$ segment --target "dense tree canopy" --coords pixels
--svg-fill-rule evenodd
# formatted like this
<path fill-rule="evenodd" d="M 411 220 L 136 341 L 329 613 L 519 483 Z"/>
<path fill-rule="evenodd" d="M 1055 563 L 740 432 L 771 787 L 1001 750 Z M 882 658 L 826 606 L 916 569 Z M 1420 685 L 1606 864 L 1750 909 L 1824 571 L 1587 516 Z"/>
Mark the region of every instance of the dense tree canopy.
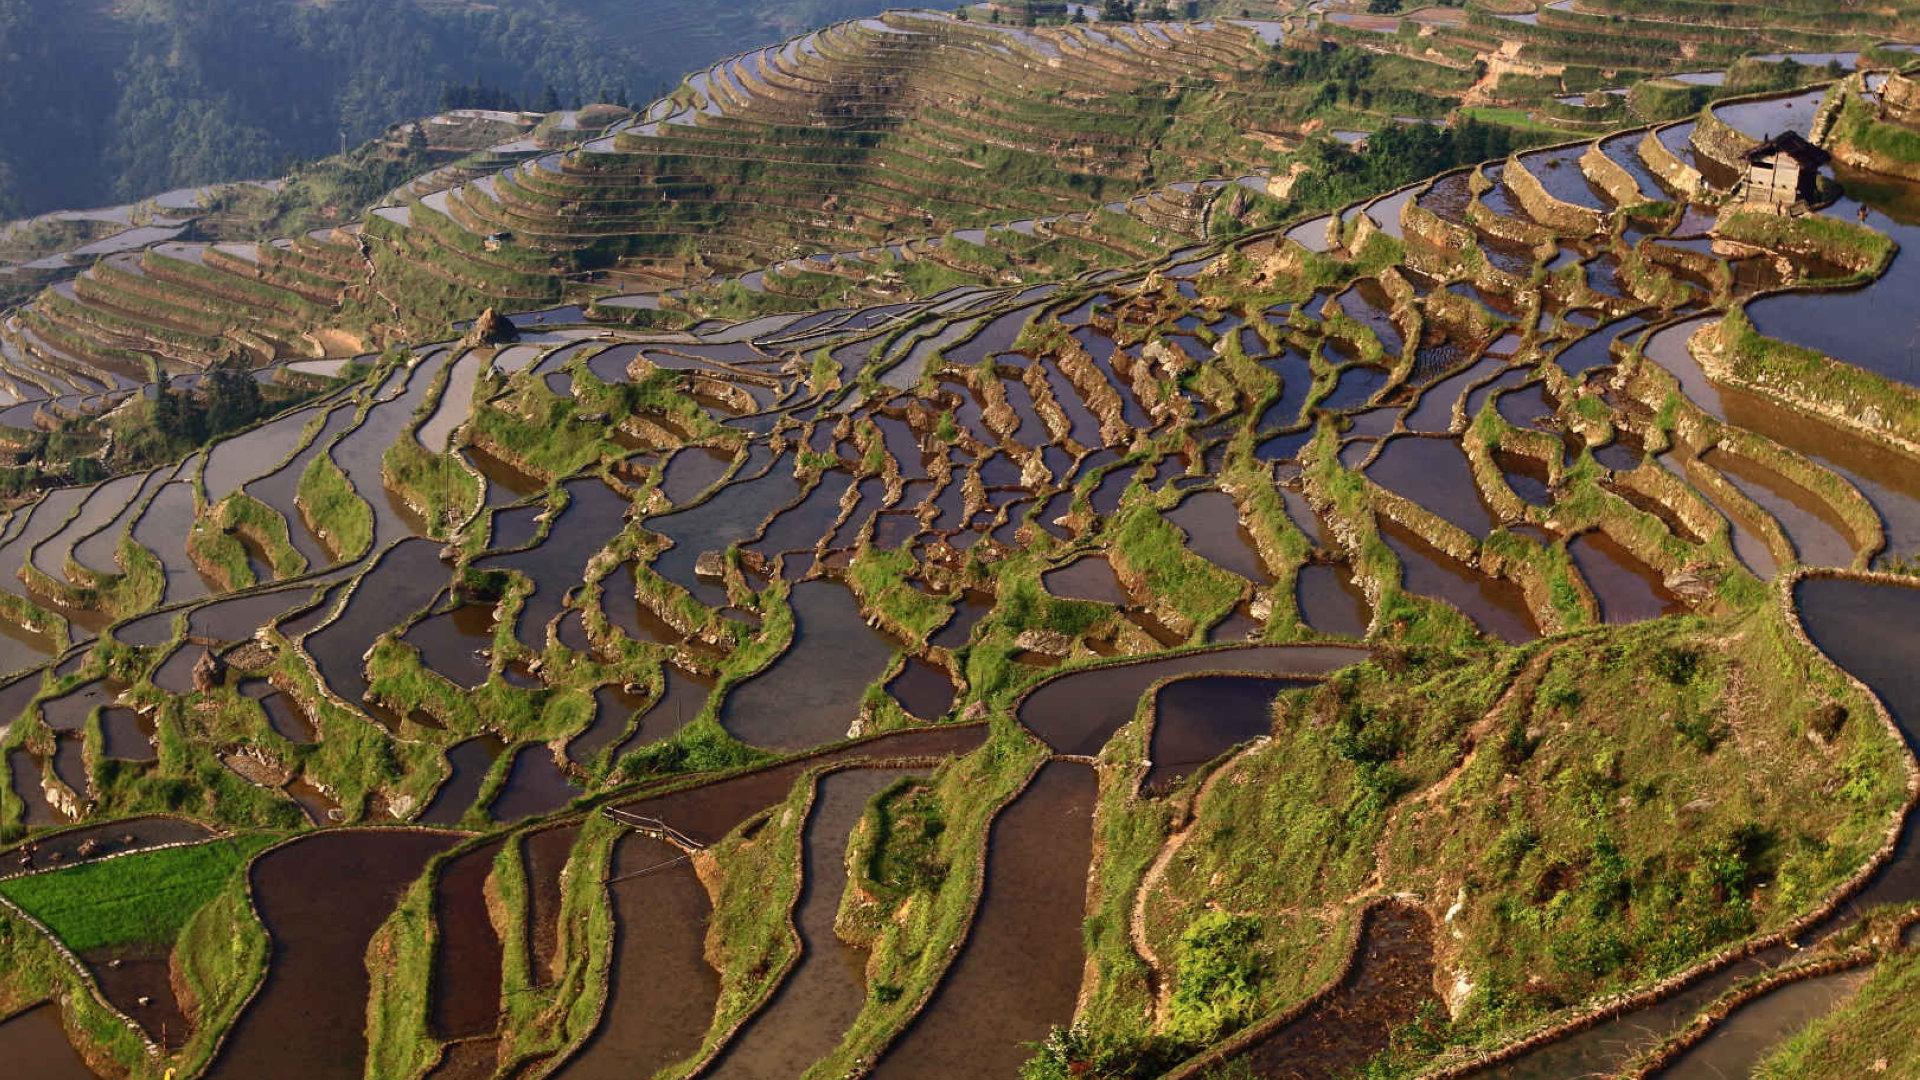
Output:
<path fill-rule="evenodd" d="M 538 106 L 592 100 L 639 100 L 671 86 L 689 70 L 757 42 L 770 42 L 805 26 L 880 9 L 882 0 L 821 0 L 784 4 L 768 0 L 505 0 L 496 4 L 422 4 L 412 0 L 340 0 L 318 5 L 287 0 L 150 0 L 107 7 L 56 0 L 0 0 L 0 217 L 131 199 L 188 184 L 280 174 L 294 160 L 315 157 L 367 139 L 392 123 L 439 109 L 448 88 L 487 89 L 489 102 Z"/>

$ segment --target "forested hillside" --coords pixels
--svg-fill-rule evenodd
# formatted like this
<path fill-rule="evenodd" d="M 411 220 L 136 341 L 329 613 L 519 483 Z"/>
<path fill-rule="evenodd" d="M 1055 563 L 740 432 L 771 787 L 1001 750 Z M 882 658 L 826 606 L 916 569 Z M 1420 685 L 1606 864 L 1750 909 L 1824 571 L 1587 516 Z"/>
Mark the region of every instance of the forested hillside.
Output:
<path fill-rule="evenodd" d="M 370 137 L 388 124 L 441 108 L 450 88 L 463 97 L 537 107 L 651 96 L 714 58 L 817 24 L 882 8 L 880 0 L 500 0 L 486 4 L 408 0 L 129 0 L 111 4 L 68 0 L 0 0 L 0 217 L 128 199 L 173 187 L 239 177 L 278 175 L 294 159 L 313 157 Z"/>

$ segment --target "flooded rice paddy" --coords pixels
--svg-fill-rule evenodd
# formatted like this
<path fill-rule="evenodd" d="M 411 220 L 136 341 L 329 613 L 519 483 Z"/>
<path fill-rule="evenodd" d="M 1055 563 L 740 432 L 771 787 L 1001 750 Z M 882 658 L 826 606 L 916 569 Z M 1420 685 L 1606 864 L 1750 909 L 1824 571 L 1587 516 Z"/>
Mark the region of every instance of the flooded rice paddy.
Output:
<path fill-rule="evenodd" d="M 1212 762 L 1270 733 L 1276 696 L 1368 660 L 1413 617 L 1401 591 L 1451 607 L 1491 642 L 1723 610 L 1750 583 L 1808 566 L 1894 565 L 1920 550 L 1920 476 L 1905 453 L 1710 376 L 1687 342 L 1780 267 L 1711 295 L 1701 273 L 1664 304 L 1637 298 L 1631 252 L 1603 233 L 1516 244 L 1487 234 L 1471 204 L 1536 230 L 1505 163 L 1476 197 L 1462 171 L 1349 211 L 1404 239 L 1423 208 L 1476 235 L 1488 263 L 1527 280 L 1540 262 L 1575 292 L 1535 300 L 1496 275 L 1352 272 L 1272 307 L 1222 293 L 1218 250 L 1194 248 L 1160 279 L 992 291 L 661 333 L 609 325 L 605 344 L 524 343 L 493 357 L 452 344 L 425 347 L 374 384 L 300 407 L 177 466 L 51 492 L 0 531 L 0 575 L 10 596 L 65 613 L 74 648 L 16 618 L 0 645 L 8 670 L 61 666 L 0 693 L 10 718 L 4 824 L 34 838 L 0 872 L 52 871 L 107 854 L 206 839 L 210 824 L 147 813 L 93 820 L 170 791 L 212 824 L 303 829 L 244 871 L 272 955 L 208 1075 L 364 1076 L 370 1068 L 368 946 L 411 888 L 425 881 L 424 975 L 406 975 L 441 1077 L 492 1075 L 506 1046 L 544 1041 L 512 1069 L 569 1077 L 648 1075 L 709 1050 L 702 1076 L 796 1076 L 855 1032 L 875 1076 L 1011 1075 L 1086 996 L 1100 756 L 1127 724 L 1141 721 L 1140 799 L 1185 799 Z M 835 927 L 853 880 L 847 862 L 875 796 L 895 781 L 1014 753 L 1033 776 L 986 824 L 977 906 L 911 988 L 873 985 L 868 954 Z M 1253 1018 L 1223 1053 L 1258 1076 L 1353 1076 L 1443 990 L 1432 903 L 1357 905 L 1352 969 L 1282 1023 Z M 1911 329 L 1900 321 L 1914 231 L 1882 203 L 1829 208 L 1901 242 L 1888 273 L 1843 293 L 1779 292 L 1746 305 L 1758 331 L 1912 385 Z M 1875 690 L 1911 733 L 1917 592 L 1849 579 L 1806 578 L 1792 595 L 1813 643 Z M 814 798 L 800 829 L 790 969 L 731 972 L 711 936 L 727 909 L 726 863 L 767 835 L 798 784 Z M 1501 1067 L 1497 1075 L 1553 1077 L 1619 1069 L 1739 979 L 1781 962 L 1767 953 Z M 186 546 L 207 505 L 243 490 L 280 517 L 312 576 L 228 595 Z M 1768 993 L 1715 1027 L 1667 1075 L 1743 1075 L 1791 1028 L 1833 1009 L 1859 982 L 1844 972 Z M 171 1048 L 194 1033 L 163 948 L 84 952 L 108 1006 Z M 511 429 L 512 394 L 476 400 L 495 380 L 568 399 L 594 444 L 556 466 L 535 448 L 471 441 L 479 417 Z M 471 501 L 432 530 L 396 488 L 387 451 L 403 439 L 455 465 Z M 0 1050 L 47 1076 L 86 1075 L 49 1004 L 0 1022 Z M 593 388 L 654 368 L 679 373 L 683 410 L 589 416 Z M 1518 159 L 1555 199 L 1606 212 L 1582 143 Z M 124 611 L 97 606 L 76 578 L 119 572 L 122 540 L 151 555 L 153 595 Z M 1633 222 L 1666 251 L 1713 258 L 1711 207 Z M 1720 119 L 1750 134 L 1805 128 L 1815 97 L 1722 105 Z M 1851 907 L 1920 895 L 1911 826 L 1904 846 Z M 1597 141 L 1649 199 L 1672 200 L 1628 133 Z M 1636 399 L 1634 344 L 1649 326 L 1643 361 L 1673 376 L 1685 404 Z M 1349 255 L 1319 217 L 1275 234 L 1339 263 Z M 856 1022 L 884 993 L 925 995 L 876 1035 Z M 743 61 L 702 81 L 747 98 L 769 73 Z M 351 497 L 316 509 L 309 473 L 337 465 Z M 744 977 L 752 999 L 712 1047 L 707 1030 Z M 1654 139 L 1710 172 L 1686 122 Z M 517 993 L 567 1024 L 516 1032 Z M 956 237 L 972 247 L 1053 227 L 1030 221 Z M 222 808 L 192 785 L 214 774 L 245 796 Z M 1214 379 L 1225 340 L 1250 360 L 1230 378 Z M 1869 552 L 1861 507 L 1877 517 L 1887 543 Z M 1601 487 L 1645 513 L 1616 520 Z M 1396 498 L 1434 517 L 1395 516 Z"/>
<path fill-rule="evenodd" d="M 1028 1056 L 1027 1044 L 1044 1037 L 1050 1025 L 1070 1020 L 1083 966 L 1082 933 L 1084 881 L 1092 853 L 1092 820 L 1096 786 L 1090 767 L 1060 762 L 1044 765 L 1023 793 L 996 818 L 987 842 L 986 880 L 972 929 L 925 1010 L 879 1060 L 872 1075 L 879 1078 L 942 1075 L 1011 1075 Z"/>
<path fill-rule="evenodd" d="M 298 1060 L 305 1076 L 354 1078 L 363 1074 L 366 1042 L 362 1022 L 369 985 L 363 958 L 368 941 L 395 901 L 434 855 L 451 847 L 457 838 L 451 834 L 408 830 L 328 831 L 298 839 L 258 859 L 250 871 L 255 906 L 271 940 L 271 960 L 265 982 L 241 1016 L 209 1075 L 219 1077 L 255 1077 L 273 1073 L 283 1061 Z"/>
<path fill-rule="evenodd" d="M 840 940 L 834 928 L 847 886 L 846 848 L 872 799 L 896 780 L 912 774 L 882 769 L 851 769 L 830 773 L 819 780 L 805 827 L 801 886 L 794 919 L 802 956 L 763 1007 L 727 1045 L 714 1063 L 712 1075 L 747 1080 L 777 1080 L 798 1075 L 836 1046 L 869 995 L 866 976 L 867 953 Z"/>

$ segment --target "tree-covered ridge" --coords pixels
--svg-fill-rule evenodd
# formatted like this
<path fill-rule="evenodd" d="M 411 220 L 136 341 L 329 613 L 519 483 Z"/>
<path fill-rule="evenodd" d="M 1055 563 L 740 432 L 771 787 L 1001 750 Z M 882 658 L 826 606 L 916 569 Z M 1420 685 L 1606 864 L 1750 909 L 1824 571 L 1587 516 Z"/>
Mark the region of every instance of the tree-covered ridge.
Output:
<path fill-rule="evenodd" d="M 610 0 L 429 4 L 411 0 L 344 0 L 319 5 L 288 0 L 149 0 L 112 6 L 49 0 L 0 0 L 0 217 L 121 201 L 188 184 L 281 174 L 292 161 L 319 156 L 370 137 L 391 123 L 438 109 L 449 88 L 488 88 L 494 99 L 533 108 L 650 97 L 691 69 L 755 40 L 773 40 L 803 27 L 879 9 L 876 0 L 815 0 L 793 5 L 754 0 L 665 0 L 637 5 Z"/>
<path fill-rule="evenodd" d="M 1792 982 L 1832 957 L 1888 956 L 1875 1000 L 1911 982 L 1894 943 L 1846 910 L 1827 941 L 1799 931 L 1883 855 L 1894 860 L 1860 902 L 1914 901 L 1913 844 L 1892 842 L 1916 776 L 1900 735 L 1920 592 L 1867 572 L 1920 552 L 1920 400 L 1852 340 L 1801 336 L 1860 319 L 1782 317 L 1777 305 L 1905 296 L 1920 231 L 1864 176 L 1791 216 L 1746 209 L 1724 180 L 1783 112 L 1884 148 L 1849 112 L 1912 100 L 1901 57 L 1852 56 L 1840 84 L 1713 104 L 1677 129 L 1595 121 L 1577 141 L 1533 117 L 1453 111 L 1470 71 L 1223 22 L 1037 30 L 895 13 L 741 54 L 609 132 L 505 139 L 407 184 L 365 220 L 265 243 L 169 242 L 105 258 L 0 330 L 0 379 L 57 378 L 72 391 L 9 406 L 5 419 L 38 428 L 91 401 L 115 401 L 112 450 L 167 464 L 47 493 L 0 528 L 0 691 L 0 861 L 39 871 L 1 885 L 0 1060 L 22 1005 L 50 1000 L 72 1045 L 113 1076 L 364 1076 L 1167 1077 L 1454 1075 L 1685 972 L 1704 989 L 1589 1032 L 1605 1060 L 1522 1065 L 1533 1076 L 1632 1071 L 1706 1001 L 1748 975 Z M 1791 1069 L 1829 1044 L 1870 1070 L 1884 1036 L 1835 1040 L 1829 1027 L 1789 1047 Z M 661 235 L 684 239 L 685 271 L 655 260 Z M 502 104 L 476 80 L 447 104 Z"/>

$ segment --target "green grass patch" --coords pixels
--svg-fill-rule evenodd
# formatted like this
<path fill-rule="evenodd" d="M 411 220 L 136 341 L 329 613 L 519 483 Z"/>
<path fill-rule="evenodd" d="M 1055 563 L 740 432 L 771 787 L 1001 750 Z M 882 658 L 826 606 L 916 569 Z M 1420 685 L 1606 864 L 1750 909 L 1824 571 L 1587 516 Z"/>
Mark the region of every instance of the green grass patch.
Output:
<path fill-rule="evenodd" d="M 1808 215 L 1793 217 L 1776 214 L 1743 211 L 1728 215 L 1719 222 L 1718 232 L 1726 238 L 1799 256 L 1817 256 L 1861 274 L 1877 273 L 1892 257 L 1895 247 L 1891 239 L 1874 229 L 1826 215 Z"/>
<path fill-rule="evenodd" d="M 1753 326 L 1742 307 L 1734 307 L 1722 320 L 1720 332 L 1733 376 L 1746 385 L 1763 388 L 1784 387 L 1799 402 L 1820 405 L 1833 417 L 1859 418 L 1850 422 L 1864 426 L 1871 416 L 1879 430 L 1904 440 L 1920 443 L 1920 391 L 1843 362 L 1838 362 L 1810 349 L 1765 337 Z"/>
<path fill-rule="evenodd" d="M 351 559 L 363 553 L 371 542 L 373 527 L 373 510 L 356 492 L 345 474 L 326 453 L 314 457 L 301 476 L 297 486 L 297 502 L 324 543 L 337 560 Z"/>
<path fill-rule="evenodd" d="M 1200 628 L 1218 620 L 1238 602 L 1245 587 L 1240 579 L 1185 547 L 1185 539 L 1180 530 L 1160 516 L 1152 507 L 1139 502 L 1124 508 L 1111 525 L 1112 553 L 1116 564 L 1144 577 L 1147 593 Z"/>
<path fill-rule="evenodd" d="M 907 632 L 915 643 L 921 643 L 947 620 L 951 605 L 949 598 L 933 595 L 915 586 L 910 579 L 919 567 L 912 551 L 863 548 L 848 567 L 848 580 L 865 607 L 880 611 L 893 625 Z"/>
<path fill-rule="evenodd" d="M 276 837 L 265 834 L 250 834 L 229 839 L 126 856 L 0 882 L 0 893 L 46 924 L 69 948 L 80 952 L 113 945 L 172 942 L 200 908 L 217 895 L 251 856 L 273 843 Z"/>
<path fill-rule="evenodd" d="M 385 482 L 425 519 L 431 537 L 443 540 L 468 519 L 479 505 L 482 489 L 481 478 L 465 467 L 452 455 L 437 455 L 429 452 L 410 435 L 402 435 L 383 454 L 383 475 Z"/>
<path fill-rule="evenodd" d="M 889 787 L 871 803 L 849 846 L 851 876 L 836 923 L 843 937 L 871 949 L 867 1000 L 838 1048 L 807 1070 L 809 1078 L 844 1076 L 858 1060 L 873 1060 L 885 1039 L 903 1026 L 953 958 L 946 945 L 963 935 L 982 881 L 979 853 L 992 818 L 1037 767 L 1038 745 L 1010 725 L 1000 725 L 980 750 L 941 766 L 930 780 Z"/>
<path fill-rule="evenodd" d="M 222 501 L 219 508 L 219 519 L 226 529 L 250 540 L 259 548 L 277 578 L 284 579 L 296 576 L 307 569 L 306 559 L 291 542 L 288 522 L 278 511 L 245 492 L 235 492 Z"/>

